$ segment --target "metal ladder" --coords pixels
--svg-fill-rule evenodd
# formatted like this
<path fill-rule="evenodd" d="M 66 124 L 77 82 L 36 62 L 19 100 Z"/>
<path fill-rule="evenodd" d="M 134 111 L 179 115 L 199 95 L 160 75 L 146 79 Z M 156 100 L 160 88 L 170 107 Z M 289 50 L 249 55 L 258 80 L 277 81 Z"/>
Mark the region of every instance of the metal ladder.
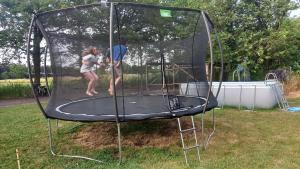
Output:
<path fill-rule="evenodd" d="M 277 96 L 277 98 L 278 104 L 281 109 L 286 110 L 289 108 L 288 102 L 284 96 L 283 89 L 282 85 L 280 83 L 276 83 L 272 85 L 271 86 Z"/>
<path fill-rule="evenodd" d="M 183 150 L 185 158 L 186 164 L 188 165 L 187 153 L 191 150 L 194 149 L 198 150 L 197 151 L 198 160 L 200 161 L 200 145 L 198 143 L 197 137 L 195 124 L 194 122 L 194 118 L 195 117 L 191 116 L 192 126 L 192 128 L 184 129 L 182 129 L 180 118 L 177 118 L 180 134 L 182 145 Z M 186 132 L 193 132 L 195 141 L 195 145 L 190 147 L 187 147 L 185 144 L 183 136 L 184 133 L 188 133 Z"/>
<path fill-rule="evenodd" d="M 277 101 L 279 108 L 283 110 L 287 110 L 289 107 L 289 105 L 287 99 L 284 97 L 283 86 L 278 80 L 278 79 L 275 73 L 268 73 L 266 76 L 265 81 L 266 85 L 270 86 L 273 91 L 273 93 Z M 267 83 L 271 81 L 272 80 L 273 80 L 273 83 L 269 83 L 269 84 Z M 273 79 L 271 79 L 270 80 L 270 76 L 273 76 Z M 275 80 L 275 84 L 274 82 Z"/>

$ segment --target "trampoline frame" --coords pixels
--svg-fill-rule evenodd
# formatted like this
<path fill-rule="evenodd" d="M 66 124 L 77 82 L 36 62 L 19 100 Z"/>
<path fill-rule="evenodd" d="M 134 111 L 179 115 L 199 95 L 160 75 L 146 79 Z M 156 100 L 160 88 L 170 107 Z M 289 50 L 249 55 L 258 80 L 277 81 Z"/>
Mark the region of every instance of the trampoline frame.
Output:
<path fill-rule="evenodd" d="M 196 99 L 203 100 L 204 103 L 202 105 L 200 104 L 196 106 L 192 107 L 188 106 L 189 107 L 181 107 L 171 111 L 173 112 L 167 111 L 153 113 L 149 113 L 158 115 L 157 117 L 158 118 L 152 118 L 138 119 L 132 120 L 134 119 L 129 119 L 127 118 L 131 116 L 145 116 L 150 114 L 145 114 L 141 113 L 124 115 L 119 115 L 119 117 L 118 119 L 122 118 L 127 119 L 126 121 L 144 120 L 147 119 L 162 119 L 169 118 L 171 117 L 159 116 L 159 115 L 166 114 L 171 114 L 173 118 L 174 117 L 180 117 L 183 115 L 177 116 L 176 113 L 179 113 L 192 109 L 204 107 L 205 103 L 206 103 L 207 99 L 203 97 L 192 96 L 176 95 L 176 97 L 192 98 Z M 56 111 L 62 114 L 71 114 L 71 113 L 61 110 L 62 109 L 66 106 L 82 102 L 86 102 L 90 100 L 97 100 L 106 99 L 110 97 L 94 97 L 92 98 L 86 98 L 78 100 L 76 100 L 62 104 L 56 107 Z M 142 96 L 145 97 L 168 97 L 165 95 L 145 95 L 147 96 Z M 98 116 L 98 115 L 88 114 L 74 114 L 74 116 Z M 105 114 L 107 115 L 99 115 L 100 116 L 107 116 L 114 117 L 117 115 L 111 115 Z M 124 122 L 122 119 L 120 122 Z M 103 120 L 106 121 L 111 121 L 109 120 Z M 125 96 L 128 97 L 132 97 L 130 96 Z"/>
<path fill-rule="evenodd" d="M 53 144 L 52 130 L 51 121 L 50 119 L 47 119 L 48 126 L 48 130 L 49 144 L 50 151 L 53 156 L 57 156 L 71 158 L 75 158 L 88 160 L 95 161 L 100 163 L 104 163 L 104 162 L 93 158 L 77 155 L 69 155 L 59 154 L 55 152 Z M 57 122 L 58 124 L 58 121 Z"/>
<path fill-rule="evenodd" d="M 52 136 L 52 132 L 51 119 L 46 116 L 46 113 L 37 95 L 34 90 L 33 85 L 34 85 L 33 80 L 30 61 L 30 45 L 33 26 L 37 26 L 42 33 L 46 41 L 47 45 L 50 45 L 48 37 L 46 35 L 45 30 L 41 29 L 43 27 L 37 18 L 37 14 L 33 14 L 32 17 L 27 38 L 27 60 L 29 76 L 30 81 L 32 88 L 33 94 L 38 106 L 41 111 L 45 116 L 48 122 L 48 126 L 49 144 L 50 151 L 53 156 L 67 157 L 70 158 L 76 158 L 94 161 L 101 163 L 103 163 L 103 161 L 79 155 L 71 155 L 59 154 L 54 151 L 53 141 Z M 205 12 L 195 9 L 182 8 L 170 7 L 162 7 L 168 9 L 179 9 L 200 12 L 204 20 L 205 25 L 208 37 L 210 52 L 211 65 L 210 74 L 209 88 L 206 100 L 203 111 L 201 115 L 202 136 L 204 136 L 204 116 L 210 95 L 212 87 L 213 69 L 214 64 L 213 55 L 213 48 L 210 29 L 208 24 L 208 20 L 210 22 L 212 27 L 214 27 L 213 24 Z M 113 17 L 115 4 L 119 4 L 118 2 L 105 2 L 105 4 L 103 3 L 92 4 L 62 9 L 39 13 L 40 14 L 77 8 L 98 5 L 98 6 L 110 4 L 110 53 L 112 53 L 113 39 Z M 113 96 L 115 105 L 116 120 L 118 135 L 119 161 L 119 165 L 122 161 L 122 150 L 121 137 L 120 122 L 118 117 L 118 113 L 116 97 L 116 92 L 115 79 L 116 78 L 112 78 L 114 85 L 113 84 L 114 92 Z M 216 31 L 215 32 L 221 56 L 221 63 L 220 82 L 218 90 L 216 97 L 218 97 L 222 84 L 223 72 L 223 53 L 219 38 Z M 215 120 L 215 113 L 213 108 L 212 116 L 213 128 L 213 132 L 209 133 L 208 137 L 203 139 L 203 146 L 205 150 L 216 129 Z M 46 65 L 46 60 L 47 54 L 45 54 L 44 64 L 44 68 L 46 80 L 46 86 L 49 92 L 49 87 L 47 78 Z M 148 5 L 133 3 L 128 3 L 122 2 L 121 4 L 125 4 L 140 5 L 150 7 L 161 7 L 154 5 Z M 181 128 L 179 118 L 177 118 L 178 122 L 179 128 Z M 113 76 L 116 74 L 114 68 L 112 72 Z M 199 148 L 197 152 L 200 161 Z M 194 127 L 194 121 L 193 116 L 191 116 Z M 185 159 L 188 165 L 186 153 Z M 195 134 L 196 142 L 198 145 L 196 135 Z M 183 137 L 180 138 L 183 144 Z M 113 59 L 111 59 L 111 63 L 113 64 Z M 49 54 L 52 55 L 51 49 Z"/>

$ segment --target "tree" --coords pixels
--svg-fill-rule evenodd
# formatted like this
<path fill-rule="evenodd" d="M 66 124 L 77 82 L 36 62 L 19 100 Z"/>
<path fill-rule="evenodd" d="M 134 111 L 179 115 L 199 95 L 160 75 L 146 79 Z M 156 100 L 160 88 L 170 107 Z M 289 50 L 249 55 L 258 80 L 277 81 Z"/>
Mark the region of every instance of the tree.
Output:
<path fill-rule="evenodd" d="M 203 6 L 210 14 L 220 35 L 224 50 L 225 62 L 225 72 L 230 72 L 239 64 L 243 62 L 250 70 L 253 76 L 256 76 L 268 69 L 268 63 L 267 59 L 271 58 L 275 60 L 279 59 L 274 55 L 269 55 L 270 42 L 271 36 L 274 32 L 278 33 L 282 25 L 288 17 L 288 11 L 297 7 L 294 1 L 284 0 L 269 1 L 267 0 L 232 0 L 228 1 L 212 1 L 207 5 Z"/>
<path fill-rule="evenodd" d="M 279 67 L 279 66 L 287 68 L 292 68 L 292 70 L 294 70 L 298 73 L 300 73 L 300 62 L 299 57 L 300 45 L 299 47 L 300 41 L 300 19 L 288 19 L 283 22 L 278 30 L 271 32 L 270 36 L 267 39 L 267 50 L 265 54 L 266 63 L 268 68 L 271 69 L 275 69 Z"/>
<path fill-rule="evenodd" d="M 263 72 L 267 69 L 272 69 L 281 65 L 296 65 L 292 67 L 298 69 L 297 62 L 292 62 L 298 57 L 299 49 L 295 45 L 299 36 L 296 29 L 298 25 L 296 21 L 288 21 L 288 11 L 296 8 L 299 4 L 299 0 L 295 1 L 289 0 L 277 0 L 273 1 L 265 0 L 237 0 L 219 1 L 215 0 L 209 1 L 202 0 L 198 1 L 192 0 L 119 0 L 122 1 L 129 1 L 142 3 L 168 5 L 180 7 L 196 8 L 207 11 L 213 21 L 218 32 L 223 45 L 225 59 L 225 72 L 231 72 L 237 64 L 243 63 L 250 68 L 252 74 L 256 74 Z M 0 50 L 3 54 L 2 59 L 2 63 L 9 63 L 12 59 L 21 60 L 26 50 L 26 35 L 32 13 L 40 11 L 44 11 L 88 3 L 99 2 L 95 0 L 63 0 L 59 1 L 53 0 L 26 0 L 22 1 L 16 0 L 0 0 Z M 39 84 L 39 59 L 42 52 L 40 44 L 43 38 L 41 33 L 38 29 L 34 28 L 33 33 L 33 59 L 36 74 L 35 83 Z M 177 30 L 169 31 L 178 34 L 183 33 L 189 29 L 176 27 Z M 78 27 L 73 27 L 79 34 L 84 27 L 81 23 L 74 23 Z M 152 40 L 156 30 L 152 28 L 153 32 L 145 39 Z M 150 47 L 143 50 L 149 50 L 149 53 L 156 51 Z M 69 49 L 79 53 L 75 47 Z M 128 17 L 132 14 L 129 10 Z M 128 37 L 131 31 L 127 31 Z M 280 46 L 280 42 L 286 43 Z M 293 27 L 293 31 L 288 30 Z M 277 63 L 272 65 L 269 63 Z"/>
<path fill-rule="evenodd" d="M 0 73 L 0 79 L 10 79 L 21 78 L 25 78 L 26 76 L 27 69 L 26 66 L 18 64 L 10 64 L 12 65 L 8 65 L 5 71 L 1 72 Z"/>
<path fill-rule="evenodd" d="M 26 41 L 28 29 L 32 15 L 37 12 L 39 12 L 67 7 L 88 3 L 97 2 L 94 0 L 72 0 L 74 1 L 66 0 L 57 1 L 55 0 L 42 0 L 44 1 L 36 0 L 26 0 L 22 1 L 16 0 L 0 0 L 0 24 L 0 48 L 2 52 L 2 62 L 9 62 L 16 59 L 20 61 L 25 56 L 26 50 Z M 33 43 L 33 47 L 32 52 L 34 67 L 35 76 L 34 79 L 34 83 L 40 85 L 40 57 L 42 53 L 41 46 L 40 44 L 43 38 L 41 31 L 34 26 L 32 39 Z"/>

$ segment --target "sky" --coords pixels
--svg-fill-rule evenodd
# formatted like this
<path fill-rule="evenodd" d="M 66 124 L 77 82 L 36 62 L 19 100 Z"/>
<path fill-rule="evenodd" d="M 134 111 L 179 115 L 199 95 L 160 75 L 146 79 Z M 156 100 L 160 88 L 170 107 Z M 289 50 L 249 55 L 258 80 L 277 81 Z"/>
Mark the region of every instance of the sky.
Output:
<path fill-rule="evenodd" d="M 298 17 L 299 19 L 300 15 L 300 8 L 299 8 L 295 10 L 293 10 L 291 11 L 290 16 L 291 17 Z"/>

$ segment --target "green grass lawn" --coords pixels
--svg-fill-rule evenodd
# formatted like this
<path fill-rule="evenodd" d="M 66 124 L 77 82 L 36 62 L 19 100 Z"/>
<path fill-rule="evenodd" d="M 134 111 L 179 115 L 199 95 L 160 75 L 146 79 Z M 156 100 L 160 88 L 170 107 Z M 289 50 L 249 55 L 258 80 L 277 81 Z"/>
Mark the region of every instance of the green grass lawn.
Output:
<path fill-rule="evenodd" d="M 214 169 L 218 168 L 239 169 L 249 168 L 250 169 L 263 169 L 261 168 L 279 169 L 288 168 L 293 169 L 300 168 L 300 113 L 283 112 L 278 110 L 258 110 L 254 112 L 246 111 L 239 111 L 236 109 L 227 108 L 223 110 L 216 110 L 216 118 L 217 129 L 207 150 L 201 150 L 201 161 L 196 161 L 195 153 L 191 152 L 190 157 L 190 166 L 186 166 L 180 143 L 179 133 L 174 144 L 163 148 L 147 146 L 146 147 L 128 146 L 123 147 L 124 162 L 118 167 L 117 151 L 117 147 L 113 146 L 92 149 L 84 147 L 74 143 L 72 135 L 77 132 L 93 125 L 103 125 L 98 123 L 81 123 L 59 122 L 60 127 L 58 131 L 55 135 L 55 140 L 58 144 L 59 150 L 71 154 L 83 154 L 106 161 L 106 163 L 102 164 L 84 160 L 54 157 L 50 154 L 48 145 L 47 122 L 35 104 L 26 104 L 22 105 L 0 108 L 0 168 L 17 168 L 16 149 L 20 150 L 21 168 L 70 168 L 74 169 L 91 168 L 127 168 L 136 169 L 143 168 L 148 169 L 164 168 L 168 169 L 197 168 Z M 123 138 L 130 134 L 137 134 L 157 129 L 157 125 L 164 123 L 163 119 L 162 121 L 147 121 L 142 128 L 140 124 L 132 123 L 122 124 Z M 300 106 L 300 98 L 291 100 L 293 106 Z M 211 114 L 208 112 L 206 122 Z"/>

